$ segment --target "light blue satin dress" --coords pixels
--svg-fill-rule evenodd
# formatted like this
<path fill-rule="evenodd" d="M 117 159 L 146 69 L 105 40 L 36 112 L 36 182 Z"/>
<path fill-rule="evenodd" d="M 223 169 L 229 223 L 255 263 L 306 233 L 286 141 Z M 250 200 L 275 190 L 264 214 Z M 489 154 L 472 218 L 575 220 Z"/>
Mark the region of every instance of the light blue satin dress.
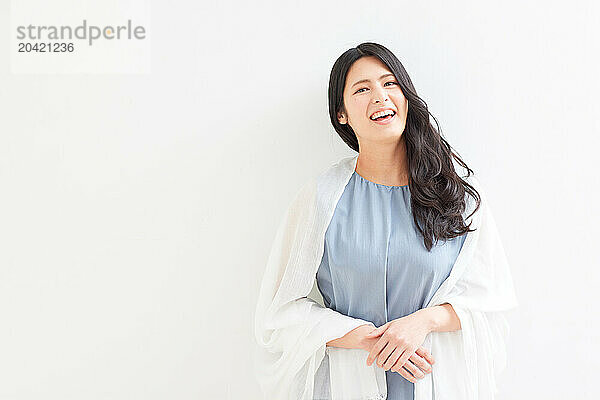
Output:
<path fill-rule="evenodd" d="M 317 273 L 317 286 L 323 297 L 326 306 L 349 316 L 370 321 L 376 326 L 380 326 L 391 320 L 403 317 L 425 307 L 438 288 L 449 275 L 467 235 L 438 242 L 429 252 L 424 245 L 422 235 L 418 232 L 411 213 L 409 186 L 389 186 L 370 182 L 354 171 L 335 209 L 334 214 L 326 232 L 324 254 Z M 386 371 L 388 400 L 414 400 L 414 384 L 396 372 Z"/>

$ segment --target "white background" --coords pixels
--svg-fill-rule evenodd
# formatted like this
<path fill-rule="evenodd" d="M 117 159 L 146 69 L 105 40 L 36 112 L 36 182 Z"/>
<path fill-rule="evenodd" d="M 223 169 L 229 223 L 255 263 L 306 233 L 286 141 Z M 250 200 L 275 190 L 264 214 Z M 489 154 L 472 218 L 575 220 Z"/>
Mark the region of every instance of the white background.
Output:
<path fill-rule="evenodd" d="M 508 366 L 499 382 L 499 399 L 598 399 L 598 291 L 600 287 L 598 137 L 600 133 L 599 61 L 600 9 L 597 2 L 510 1 L 498 2 L 399 1 L 380 3 L 347 0 L 342 2 L 311 1 L 285 2 L 180 1 L 147 3 L 139 12 L 150 16 L 151 74 L 13 74 L 10 69 L 11 39 L 9 2 L 0 2 L 0 227 L 0 399 L 128 399 L 262 399 L 251 365 L 254 306 L 268 253 L 282 214 L 301 183 L 342 157 L 355 154 L 335 135 L 327 113 L 327 82 L 333 62 L 345 50 L 367 40 L 389 47 L 402 61 L 421 96 L 441 123 L 443 135 L 483 180 L 511 266 L 521 308 L 512 314 Z"/>

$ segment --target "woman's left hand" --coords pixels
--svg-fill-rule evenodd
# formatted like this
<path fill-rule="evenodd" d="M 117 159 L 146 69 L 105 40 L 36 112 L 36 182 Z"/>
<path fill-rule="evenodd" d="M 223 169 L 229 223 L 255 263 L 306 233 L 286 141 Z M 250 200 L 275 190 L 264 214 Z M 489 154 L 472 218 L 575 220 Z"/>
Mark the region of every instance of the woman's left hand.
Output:
<path fill-rule="evenodd" d="M 372 348 L 367 358 L 367 365 L 371 366 L 373 362 L 377 359 L 377 365 L 386 370 L 392 369 L 397 370 L 403 367 L 412 354 L 421 346 L 430 330 L 427 323 L 423 318 L 423 313 L 416 312 L 401 318 L 393 320 L 377 328 L 367 335 L 367 339 L 381 336 L 380 338 Z"/>

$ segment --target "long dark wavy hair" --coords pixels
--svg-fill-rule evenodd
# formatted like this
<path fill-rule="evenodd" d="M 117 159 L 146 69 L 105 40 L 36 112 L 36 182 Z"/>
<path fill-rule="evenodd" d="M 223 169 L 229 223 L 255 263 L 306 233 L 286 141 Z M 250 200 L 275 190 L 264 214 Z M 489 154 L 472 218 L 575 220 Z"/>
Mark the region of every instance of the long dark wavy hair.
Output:
<path fill-rule="evenodd" d="M 466 208 L 465 192 L 476 200 L 476 206 L 468 218 L 480 208 L 481 198 L 475 188 L 457 174 L 453 164 L 452 157 L 467 170 L 467 177 L 474 173 L 441 135 L 441 129 L 437 120 L 429 111 L 426 102 L 418 96 L 410 78 L 403 65 L 393 53 L 381 44 L 366 42 L 344 52 L 334 63 L 330 76 L 328 94 L 328 102 L 330 118 L 334 128 L 343 141 L 352 149 L 359 153 L 359 145 L 356 135 L 349 124 L 341 124 L 337 117 L 338 112 L 346 113 L 343 96 L 348 71 L 355 61 L 366 56 L 374 56 L 384 63 L 395 76 L 403 93 L 409 104 L 406 124 L 403 134 L 405 138 L 409 173 L 409 186 L 413 219 L 424 240 L 424 244 L 428 251 L 441 239 L 445 240 L 459 236 L 475 230 L 466 225 L 462 215 Z M 434 119 L 437 129 L 430 123 L 429 114 Z"/>

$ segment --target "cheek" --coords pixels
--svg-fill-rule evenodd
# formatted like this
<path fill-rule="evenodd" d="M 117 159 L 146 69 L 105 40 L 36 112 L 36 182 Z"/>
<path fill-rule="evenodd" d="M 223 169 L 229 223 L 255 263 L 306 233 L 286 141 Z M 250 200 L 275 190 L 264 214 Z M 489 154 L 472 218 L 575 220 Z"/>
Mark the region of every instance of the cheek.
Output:
<path fill-rule="evenodd" d="M 391 96 L 391 97 L 393 101 L 399 108 L 402 107 L 402 108 L 406 107 L 406 103 L 407 103 L 406 99 L 400 92 L 400 94 L 393 96 Z"/>
<path fill-rule="evenodd" d="M 406 98 L 402 96 L 400 100 L 399 100 L 401 103 L 403 108 L 407 108 L 408 107 L 408 103 Z"/>
<path fill-rule="evenodd" d="M 349 105 L 350 112 L 355 118 L 359 118 L 363 117 L 367 114 L 369 106 L 369 99 L 365 96 L 361 96 L 350 100 L 351 103 Z"/>

